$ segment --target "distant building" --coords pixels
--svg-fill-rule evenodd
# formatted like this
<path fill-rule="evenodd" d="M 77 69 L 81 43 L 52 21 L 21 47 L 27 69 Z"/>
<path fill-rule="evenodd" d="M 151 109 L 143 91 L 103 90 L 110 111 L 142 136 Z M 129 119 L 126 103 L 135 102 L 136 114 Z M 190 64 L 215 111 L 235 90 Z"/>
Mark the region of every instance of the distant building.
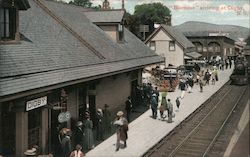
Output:
<path fill-rule="evenodd" d="M 209 23 L 201 22 L 189 21 L 177 26 L 175 26 L 175 28 L 184 34 L 196 47 L 197 52 L 201 53 L 203 57 L 210 59 L 212 56 L 216 56 L 217 55 L 223 57 L 221 58 L 226 58 L 229 56 L 233 56 L 235 55 L 243 49 L 244 45 L 242 41 L 239 41 L 246 39 L 249 34 L 250 30 L 247 28 L 242 27 L 238 26 L 222 25 L 218 25 Z"/>
<path fill-rule="evenodd" d="M 0 155 L 7 156 L 25 157 L 24 152 L 29 149 L 34 145 L 38 145 L 40 153 L 45 154 L 54 152 L 58 146 L 58 133 L 61 127 L 74 128 L 76 120 L 83 120 L 87 106 L 89 107 L 90 115 L 95 127 L 97 122 L 95 113 L 97 108 L 103 108 L 104 104 L 108 104 L 112 113 L 124 109 L 124 102 L 129 95 L 134 96 L 136 85 L 142 83 L 142 69 L 146 66 L 153 64 L 162 62 L 164 60 L 152 51 L 142 42 L 130 32 L 122 26 L 122 22 L 123 12 L 101 12 L 104 14 L 98 14 L 99 17 L 89 15 L 84 8 L 76 6 L 51 1 L 39 0 L 21 0 L 17 1 L 1 0 L 0 9 L 0 22 L 5 28 L 0 30 L 0 132 Z M 98 26 L 97 23 L 101 23 L 106 20 L 107 24 Z"/>
<path fill-rule="evenodd" d="M 161 25 L 146 39 L 145 44 L 148 46 L 154 51 L 161 56 L 165 58 L 165 66 L 167 66 L 170 64 L 177 66 L 184 65 L 185 61 L 185 58 L 199 58 L 201 55 L 196 52 L 195 51 L 195 46 L 181 33 L 173 28 L 173 27 L 165 25 Z"/>
<path fill-rule="evenodd" d="M 220 35 L 208 35 L 210 34 L 205 35 L 207 33 L 203 32 L 206 33 L 202 35 L 196 33 L 192 35 L 190 35 L 190 34 L 186 36 L 195 46 L 198 53 L 202 54 L 202 56 L 207 58 L 209 59 L 213 56 L 219 56 L 223 58 L 225 58 L 228 56 L 235 55 L 235 41 L 231 39 L 226 36 Z"/>

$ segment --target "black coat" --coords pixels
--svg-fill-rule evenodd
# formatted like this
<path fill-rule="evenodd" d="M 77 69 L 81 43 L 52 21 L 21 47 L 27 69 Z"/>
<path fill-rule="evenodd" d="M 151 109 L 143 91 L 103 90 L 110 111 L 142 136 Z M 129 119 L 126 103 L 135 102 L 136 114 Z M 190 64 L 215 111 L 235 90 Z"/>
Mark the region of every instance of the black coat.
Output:
<path fill-rule="evenodd" d="M 132 104 L 130 99 L 130 101 L 128 100 L 127 99 L 125 103 L 126 105 L 125 109 L 127 112 L 131 112 L 132 108 Z"/>
<path fill-rule="evenodd" d="M 84 131 L 81 129 L 77 127 L 74 133 L 74 141 L 75 145 L 80 144 L 82 147 L 83 145 Z"/>
<path fill-rule="evenodd" d="M 184 82 L 180 82 L 179 87 L 180 85 L 180 88 L 182 91 L 186 89 L 186 83 Z"/>

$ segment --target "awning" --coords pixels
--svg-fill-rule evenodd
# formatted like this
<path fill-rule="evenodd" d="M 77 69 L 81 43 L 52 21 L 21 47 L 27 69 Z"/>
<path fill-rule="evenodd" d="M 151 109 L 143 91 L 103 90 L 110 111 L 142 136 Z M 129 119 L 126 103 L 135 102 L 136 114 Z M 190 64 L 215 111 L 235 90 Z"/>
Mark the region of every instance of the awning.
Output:
<path fill-rule="evenodd" d="M 192 58 L 185 55 L 184 58 L 185 59 L 190 59 Z"/>
<path fill-rule="evenodd" d="M 188 52 L 190 53 L 185 53 L 185 56 L 192 57 L 190 58 L 196 59 L 202 56 L 200 53 L 196 52 Z"/>

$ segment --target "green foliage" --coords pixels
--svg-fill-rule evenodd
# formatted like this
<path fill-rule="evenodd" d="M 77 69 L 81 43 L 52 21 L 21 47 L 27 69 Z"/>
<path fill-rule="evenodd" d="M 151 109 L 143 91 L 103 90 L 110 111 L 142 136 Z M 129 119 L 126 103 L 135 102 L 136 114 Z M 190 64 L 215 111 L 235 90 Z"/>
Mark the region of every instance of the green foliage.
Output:
<path fill-rule="evenodd" d="M 73 0 L 75 1 L 70 1 L 69 4 L 73 4 L 79 6 L 81 6 L 87 8 L 91 8 L 92 6 L 92 2 L 91 4 L 90 0 Z"/>
<path fill-rule="evenodd" d="M 139 19 L 142 24 L 150 24 L 152 22 L 161 23 L 165 23 L 167 22 L 166 19 L 167 16 L 171 15 L 171 11 L 165 6 L 161 3 L 149 3 L 151 4 L 147 4 L 137 5 L 135 6 L 135 10 L 134 15 Z"/>
<path fill-rule="evenodd" d="M 154 30 L 154 23 L 167 24 L 165 23 L 170 22 L 166 19 L 171 16 L 171 12 L 168 7 L 165 6 L 161 3 L 151 3 L 149 4 L 136 5 L 135 7 L 135 10 L 134 15 L 125 15 L 126 21 L 126 27 L 132 32 L 140 38 L 142 37 L 142 35 L 139 31 L 139 26 L 142 25 L 149 25 L 149 32 L 145 34 L 147 35 L 147 36 L 153 32 Z"/>
<path fill-rule="evenodd" d="M 130 31 L 138 36 L 139 36 L 138 32 L 139 30 L 138 31 L 138 26 L 140 25 L 139 21 L 136 16 L 130 14 L 126 12 L 124 16 L 125 22 L 125 27 L 129 29 Z"/>

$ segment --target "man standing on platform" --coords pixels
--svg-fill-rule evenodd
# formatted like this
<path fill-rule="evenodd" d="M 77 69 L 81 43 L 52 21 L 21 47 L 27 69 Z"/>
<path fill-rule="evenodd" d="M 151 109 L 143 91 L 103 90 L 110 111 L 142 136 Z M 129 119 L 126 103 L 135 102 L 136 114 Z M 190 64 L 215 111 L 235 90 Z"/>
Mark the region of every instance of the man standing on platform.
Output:
<path fill-rule="evenodd" d="M 158 96 L 154 93 L 151 98 L 151 104 L 152 116 L 155 120 L 157 117 L 157 110 L 158 104 L 156 96 Z"/>
<path fill-rule="evenodd" d="M 104 105 L 103 114 L 103 120 L 104 132 L 104 136 L 106 136 L 110 134 L 111 132 L 111 120 L 112 122 L 111 117 L 111 113 L 108 108 L 110 106 L 106 104 Z"/>
<path fill-rule="evenodd" d="M 129 96 L 125 103 L 126 107 L 125 107 L 127 119 L 128 122 L 130 122 L 130 116 L 132 109 L 133 105 L 132 107 L 131 97 Z"/>
<path fill-rule="evenodd" d="M 168 99 L 167 104 L 169 105 L 167 105 L 169 109 L 168 120 L 167 122 L 170 123 L 172 123 L 173 110 L 173 106 L 171 102 L 170 103 L 170 99 Z"/>
<path fill-rule="evenodd" d="M 158 103 L 159 101 L 159 92 L 157 87 L 155 87 L 155 91 L 154 89 L 153 94 L 155 93 L 156 95 L 156 99 Z"/>

